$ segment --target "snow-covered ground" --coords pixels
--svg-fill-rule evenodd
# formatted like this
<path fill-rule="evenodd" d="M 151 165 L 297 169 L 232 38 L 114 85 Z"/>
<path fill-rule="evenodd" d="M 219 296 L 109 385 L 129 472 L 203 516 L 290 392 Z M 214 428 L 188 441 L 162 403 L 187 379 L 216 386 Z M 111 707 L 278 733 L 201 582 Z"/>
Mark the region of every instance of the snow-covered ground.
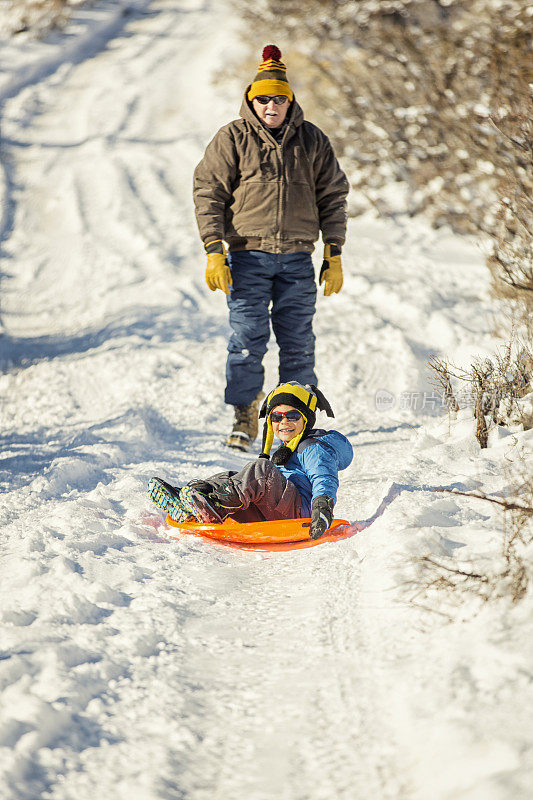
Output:
<path fill-rule="evenodd" d="M 15 41 L 0 53 L 2 237 L 0 308 L 1 419 L 0 796 L 3 800 L 178 800 L 506 800 L 532 797 L 532 594 L 513 607 L 506 599 L 484 605 L 434 594 L 417 598 L 417 556 L 452 556 L 460 565 L 495 560 L 502 549 L 501 517 L 489 504 L 433 491 L 446 486 L 502 493 L 508 486 L 503 466 L 523 447 L 531 451 L 532 432 L 494 433 L 490 449 L 480 451 L 469 419 L 450 426 L 429 386 L 425 362 L 434 353 L 462 362 L 495 349 L 494 314 L 482 252 L 475 243 L 409 219 L 386 223 L 369 216 L 352 221 L 344 257 L 346 284 L 340 296 L 320 298 L 316 322 L 320 383 L 336 412 L 335 426 L 349 435 L 357 456 L 344 474 L 336 512 L 362 529 L 350 539 L 290 553 L 244 553 L 195 539 L 169 540 L 162 518 L 145 497 L 148 478 L 157 473 L 177 483 L 247 461 L 220 444 L 232 420 L 223 398 L 227 313 L 223 295 L 208 291 L 191 202 L 191 173 L 214 130 L 237 114 L 242 87 L 212 82 L 237 34 L 233 13 L 223 0 L 152 0 L 125 16 L 116 13 L 120 3 L 104 2 L 77 12 L 65 33 L 42 43 Z M 267 385 L 277 381 L 274 345 L 267 355 Z"/>

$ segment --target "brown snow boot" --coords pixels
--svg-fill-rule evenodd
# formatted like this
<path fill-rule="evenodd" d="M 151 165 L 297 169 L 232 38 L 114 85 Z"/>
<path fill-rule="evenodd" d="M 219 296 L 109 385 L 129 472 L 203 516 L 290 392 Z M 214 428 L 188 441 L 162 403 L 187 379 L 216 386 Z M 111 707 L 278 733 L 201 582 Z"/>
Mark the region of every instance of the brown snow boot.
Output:
<path fill-rule="evenodd" d="M 259 392 L 256 398 L 251 404 L 243 406 L 234 406 L 235 415 L 235 419 L 232 430 L 226 441 L 227 446 L 244 451 L 248 451 L 251 447 L 258 433 L 258 415 L 260 403 L 265 396 L 263 392 Z"/>

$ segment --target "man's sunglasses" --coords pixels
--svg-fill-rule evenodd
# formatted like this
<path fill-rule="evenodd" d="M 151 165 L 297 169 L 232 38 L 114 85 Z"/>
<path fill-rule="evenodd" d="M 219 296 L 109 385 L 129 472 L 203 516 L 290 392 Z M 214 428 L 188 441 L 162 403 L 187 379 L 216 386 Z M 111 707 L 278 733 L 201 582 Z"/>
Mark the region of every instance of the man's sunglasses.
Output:
<path fill-rule="evenodd" d="M 258 96 L 255 98 L 259 104 L 263 105 L 267 105 L 272 99 L 276 105 L 281 105 L 285 103 L 288 99 L 288 97 L 283 95 L 278 95 L 274 96 Z"/>
<path fill-rule="evenodd" d="M 272 411 L 270 417 L 270 418 L 273 423 L 280 423 L 284 417 L 288 420 L 293 422 L 297 422 L 302 416 L 301 412 L 297 410 L 290 410 L 286 412 Z"/>

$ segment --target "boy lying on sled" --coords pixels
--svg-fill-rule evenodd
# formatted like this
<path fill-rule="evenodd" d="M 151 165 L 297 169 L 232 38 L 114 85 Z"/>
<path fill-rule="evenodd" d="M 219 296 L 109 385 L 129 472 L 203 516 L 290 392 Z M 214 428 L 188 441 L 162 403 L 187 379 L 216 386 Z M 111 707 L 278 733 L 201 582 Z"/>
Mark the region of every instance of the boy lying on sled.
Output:
<path fill-rule="evenodd" d="M 278 385 L 266 398 L 258 416 L 265 419 L 263 434 L 263 450 L 258 459 L 249 463 L 238 472 L 222 472 L 205 479 L 192 480 L 184 487 L 174 487 L 157 477 L 151 478 L 148 489 L 151 500 L 177 522 L 193 522 L 220 523 L 229 516 L 239 523 L 311 517 L 310 538 L 316 539 L 323 535 L 331 525 L 338 484 L 338 470 L 347 468 L 352 461 L 353 449 L 347 438 L 339 432 L 313 428 L 317 410 L 324 410 L 330 418 L 334 416 L 330 405 L 324 396 L 316 387 L 293 381 Z M 269 458 L 274 436 L 283 443 Z"/>

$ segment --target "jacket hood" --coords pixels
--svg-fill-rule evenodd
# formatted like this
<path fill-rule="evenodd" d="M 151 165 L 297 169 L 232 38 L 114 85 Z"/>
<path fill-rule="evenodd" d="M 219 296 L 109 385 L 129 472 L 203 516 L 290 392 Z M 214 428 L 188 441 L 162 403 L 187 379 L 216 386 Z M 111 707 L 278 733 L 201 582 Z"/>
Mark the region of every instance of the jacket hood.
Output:
<path fill-rule="evenodd" d="M 248 86 L 245 91 L 240 110 L 240 116 L 247 121 L 261 134 L 268 134 L 269 141 L 273 140 L 269 133 L 267 128 L 261 122 L 254 112 L 250 102 L 248 101 L 247 96 L 250 86 Z M 295 97 L 292 102 L 286 118 L 287 122 L 287 127 L 296 130 L 304 122 L 304 114 Z"/>
<path fill-rule="evenodd" d="M 353 459 L 353 448 L 346 436 L 336 430 L 312 429 L 301 442 L 296 451 L 300 452 L 305 448 L 318 442 L 322 443 L 323 446 L 331 448 L 335 451 L 338 461 L 339 469 L 345 469 L 349 466 Z"/>

